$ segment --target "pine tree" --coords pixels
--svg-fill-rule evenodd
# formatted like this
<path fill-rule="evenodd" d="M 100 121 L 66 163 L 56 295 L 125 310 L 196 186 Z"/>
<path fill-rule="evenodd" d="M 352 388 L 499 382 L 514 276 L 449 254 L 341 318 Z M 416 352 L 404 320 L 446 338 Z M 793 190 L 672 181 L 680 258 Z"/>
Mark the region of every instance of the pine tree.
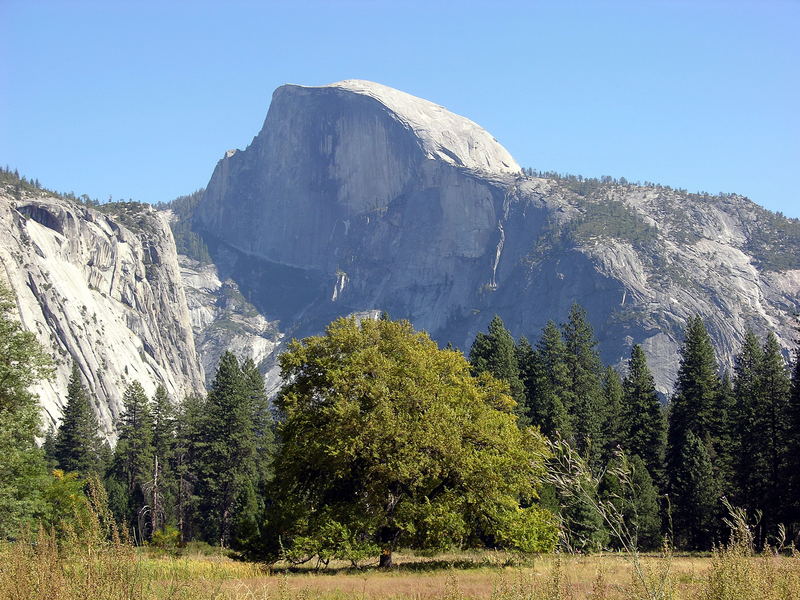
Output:
<path fill-rule="evenodd" d="M 787 503 L 787 524 L 790 528 L 790 534 L 797 536 L 800 532 L 800 390 L 800 345 L 795 351 L 791 382 L 791 388 L 789 400 L 789 430 L 790 434 L 788 448 L 788 458 L 786 466 L 787 472 L 787 485 L 790 499 Z"/>
<path fill-rule="evenodd" d="M 67 390 L 67 399 L 61 425 L 58 430 L 55 441 L 54 456 L 59 468 L 68 472 L 74 471 L 82 475 L 93 473 L 101 474 L 104 469 L 101 458 L 101 452 L 103 441 L 99 433 L 97 419 L 81 380 L 81 375 L 76 362 L 74 362 Z"/>
<path fill-rule="evenodd" d="M 469 359 L 473 374 L 477 376 L 481 373 L 488 372 L 498 379 L 505 382 L 509 385 L 512 397 L 517 403 L 517 414 L 523 417 L 526 413 L 524 386 L 520 378 L 520 370 L 517 362 L 516 347 L 513 338 L 500 317 L 496 314 L 489 324 L 488 333 L 478 333 L 470 350 Z"/>
<path fill-rule="evenodd" d="M 226 548 L 237 544 L 237 506 L 253 506 L 254 483 L 257 478 L 256 450 L 251 399 L 236 357 L 230 352 L 226 352 L 222 357 L 208 396 L 198 459 L 198 494 L 200 498 L 200 511 L 208 517 L 203 527 L 205 539 Z"/>
<path fill-rule="evenodd" d="M 200 465 L 200 455 L 203 445 L 203 424 L 205 420 L 206 399 L 198 395 L 189 395 L 181 402 L 176 420 L 176 441 L 172 457 L 172 468 L 175 479 L 175 495 L 174 508 L 176 523 L 183 543 L 199 536 L 197 513 L 199 502 L 197 492 L 198 473 Z"/>
<path fill-rule="evenodd" d="M 649 475 L 653 477 L 658 485 L 662 485 L 663 466 L 666 441 L 666 423 L 656 391 L 653 377 L 649 369 L 643 349 L 636 344 L 632 349 L 628 365 L 628 371 L 623 384 L 623 407 L 622 412 L 624 448 L 631 456 L 639 456 L 643 460 Z"/>
<path fill-rule="evenodd" d="M 608 366 L 604 374 L 603 383 L 603 405 L 606 413 L 603 415 L 602 436 L 604 443 L 602 462 L 607 463 L 613 456 L 616 448 L 625 446 L 626 431 L 624 427 L 623 412 L 623 401 L 624 393 L 622 380 L 614 367 Z"/>
<path fill-rule="evenodd" d="M 153 442 L 154 458 L 152 483 L 149 487 L 150 521 L 151 532 L 159 530 L 171 516 L 175 495 L 175 482 L 172 467 L 173 454 L 175 446 L 175 410 L 165 388 L 159 384 L 153 398 Z"/>
<path fill-rule="evenodd" d="M 673 515 L 676 543 L 679 547 L 695 550 L 705 550 L 710 548 L 718 534 L 721 523 L 718 512 L 718 503 L 721 493 L 705 444 L 690 429 L 685 435 L 678 451 L 678 461 L 681 467 L 673 475 L 672 489 L 673 505 Z"/>
<path fill-rule="evenodd" d="M 709 520 L 713 518 L 713 502 L 721 496 L 725 486 L 712 460 L 719 459 L 725 449 L 720 446 L 720 423 L 725 421 L 726 415 L 720 415 L 720 378 L 711 340 L 701 319 L 693 316 L 687 323 L 686 336 L 682 349 L 676 389 L 670 407 L 666 461 L 669 493 L 675 515 L 675 536 L 696 548 L 711 545 L 713 532 Z M 707 504 L 695 505 L 701 501 Z M 708 478 L 701 482 L 698 478 Z"/>
<path fill-rule="evenodd" d="M 764 526 L 768 531 L 785 517 L 785 504 L 789 502 L 785 487 L 785 476 L 790 433 L 790 401 L 791 383 L 787 369 L 777 338 L 770 331 L 764 344 L 762 356 L 758 371 L 758 380 L 761 393 L 759 396 L 763 404 L 750 435 L 759 435 L 761 442 L 760 452 L 764 455 L 765 468 L 760 474 L 763 479 L 760 486 L 760 507 L 764 515 Z"/>
<path fill-rule="evenodd" d="M 569 375 L 566 362 L 566 350 L 559 328 L 551 320 L 544 328 L 541 338 L 532 354 L 532 362 L 523 366 L 529 418 L 532 424 L 539 426 L 543 434 L 552 439 L 559 436 L 566 440 L 573 441 L 573 428 L 568 410 L 573 404 L 569 386 Z"/>
<path fill-rule="evenodd" d="M 566 350 L 565 354 L 569 377 L 569 389 L 572 400 L 571 414 L 576 448 L 581 454 L 588 457 L 592 465 L 596 467 L 599 463 L 601 452 L 606 443 L 602 436 L 603 416 L 606 412 L 603 403 L 601 380 L 603 369 L 599 356 L 596 350 L 597 342 L 584 309 L 577 304 L 572 304 L 567 323 L 563 325 L 564 338 Z"/>
<path fill-rule="evenodd" d="M 144 517 L 148 506 L 148 487 L 152 481 L 154 466 L 153 429 L 153 418 L 146 393 L 138 381 L 133 381 L 123 393 L 123 411 L 119 428 L 119 438 L 114 454 L 113 475 L 119 485 L 112 485 L 109 490 L 110 504 L 123 512 L 117 516 L 137 529 L 139 539 L 147 538 L 151 533 L 148 522 Z M 124 494 L 122 498 L 113 497 L 120 493 Z"/>
<path fill-rule="evenodd" d="M 258 543 L 261 535 L 260 527 L 266 508 L 264 501 L 267 493 L 267 486 L 272 478 L 272 463 L 275 451 L 275 443 L 272 417 L 262 375 L 252 359 L 248 358 L 242 365 L 242 377 L 245 396 L 248 402 L 247 411 L 251 415 L 254 450 L 254 476 L 251 482 L 247 482 L 242 498 L 239 504 L 240 508 L 234 533 L 238 544 L 243 547 L 252 547 Z"/>
<path fill-rule="evenodd" d="M 749 435 L 754 423 L 761 417 L 757 414 L 760 408 L 758 373 L 763 357 L 763 351 L 756 335 L 749 328 L 745 334 L 742 347 L 735 359 L 734 370 L 735 374 L 733 388 L 735 408 L 734 412 L 735 462 L 734 468 L 736 489 L 735 502 L 751 511 L 755 508 L 756 490 L 758 486 L 755 481 L 757 474 L 765 466 L 757 464 L 761 453 L 753 445 L 760 446 L 761 442 L 757 437 Z"/>
<path fill-rule="evenodd" d="M 638 456 L 617 455 L 610 462 L 601 482 L 601 499 L 613 505 L 636 542 L 637 547 L 642 550 L 650 550 L 657 549 L 661 543 L 661 520 L 659 512 L 658 493 L 655 485 L 642 459 Z M 619 542 L 612 539 L 612 545 L 619 548 Z"/>

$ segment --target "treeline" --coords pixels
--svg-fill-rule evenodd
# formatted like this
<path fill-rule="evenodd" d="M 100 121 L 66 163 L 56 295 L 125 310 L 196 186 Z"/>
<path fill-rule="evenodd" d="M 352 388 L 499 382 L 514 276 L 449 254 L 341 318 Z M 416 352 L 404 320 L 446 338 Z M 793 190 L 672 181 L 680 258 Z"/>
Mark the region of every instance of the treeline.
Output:
<path fill-rule="evenodd" d="M 468 355 L 475 372 L 486 371 L 507 382 L 517 403 L 520 420 L 538 425 L 547 437 L 567 440 L 588 462 L 601 483 L 597 492 L 601 500 L 613 501 L 617 494 L 613 465 L 621 450 L 632 462 L 640 496 L 634 500 L 642 545 L 654 549 L 666 535 L 673 536 L 677 548 L 708 549 L 727 536 L 723 498 L 759 519 L 760 543 L 772 536 L 797 537 L 800 531 L 800 354 L 790 371 L 774 333 L 761 340 L 748 330 L 733 374 L 721 373 L 707 329 L 698 316 L 687 322 L 677 381 L 669 402 L 661 405 L 642 347 L 634 345 L 624 374 L 602 364 L 596 349 L 597 344 L 584 311 L 576 304 L 561 327 L 550 321 L 534 346 L 523 337 L 516 343 L 498 316 L 493 319 L 487 333 L 479 333 Z M 550 506 L 564 517 L 575 546 L 594 550 L 614 542 L 598 516 L 586 506 L 560 502 L 555 489 Z"/>
<path fill-rule="evenodd" d="M 84 475 L 96 473 L 105 484 L 111 511 L 139 542 L 156 540 L 161 544 L 175 545 L 191 541 L 201 541 L 224 547 L 243 549 L 260 539 L 259 522 L 264 513 L 265 487 L 271 476 L 271 463 L 274 452 L 272 418 L 261 375 L 251 359 L 239 364 L 234 354 L 225 353 L 207 396 L 191 395 L 177 405 L 160 385 L 152 398 L 148 398 L 140 383 L 134 382 L 125 390 L 122 400 L 123 408 L 117 425 L 119 437 L 113 452 L 99 435 L 96 418 L 78 369 L 73 367 L 62 423 L 57 432 L 49 431 L 44 444 L 45 457 L 51 467 Z"/>
<path fill-rule="evenodd" d="M 92 403 L 77 367 L 73 368 L 61 425 L 37 448 L 38 407 L 28 387 L 49 372 L 45 353 L 10 315 L 14 300 L 0 289 L 0 529 L 0 538 L 13 538 L 29 523 L 58 527 L 77 509 L 86 480 L 95 476 L 105 485 L 110 509 L 137 542 L 173 545 L 197 541 L 236 550 L 252 558 L 323 561 L 339 556 L 355 561 L 380 553 L 382 565 L 389 566 L 393 548 L 467 546 L 511 548 L 528 552 L 552 550 L 560 527 L 564 543 L 572 550 L 591 551 L 622 546 L 596 505 L 614 506 L 633 530 L 639 548 L 658 548 L 667 536 L 679 549 L 708 549 L 727 536 L 725 499 L 760 517 L 758 533 L 763 544 L 783 531 L 789 540 L 797 537 L 800 507 L 800 359 L 790 373 L 774 334 L 760 340 L 748 332 L 733 374 L 721 374 L 708 333 L 699 317 L 688 320 L 675 390 L 665 406 L 660 401 L 642 348 L 634 345 L 624 374 L 602 364 L 586 312 L 575 304 L 563 324 L 548 323 L 535 343 L 514 339 L 498 316 L 476 337 L 467 360 L 460 351 L 439 347 L 405 321 L 339 319 L 322 335 L 296 342 L 279 358 L 284 384 L 271 407 L 257 365 L 225 353 L 207 394 L 174 399 L 159 387 L 151 399 L 136 381 L 125 390 L 114 450 L 100 436 Z M 553 482 L 564 443 L 581 455 L 592 472 L 577 494 Z"/>

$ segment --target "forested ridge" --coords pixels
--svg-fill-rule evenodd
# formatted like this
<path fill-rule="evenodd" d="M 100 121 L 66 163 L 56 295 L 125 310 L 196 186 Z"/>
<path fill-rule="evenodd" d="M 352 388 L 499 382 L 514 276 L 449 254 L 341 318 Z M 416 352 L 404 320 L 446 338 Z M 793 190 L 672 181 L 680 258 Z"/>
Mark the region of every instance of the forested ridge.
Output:
<path fill-rule="evenodd" d="M 698 317 L 687 322 L 676 387 L 666 406 L 660 402 L 642 347 L 634 346 L 623 374 L 601 363 L 587 314 L 575 304 L 563 324 L 548 323 L 538 340 L 515 339 L 498 316 L 477 336 L 467 356 L 451 348 L 442 349 L 406 321 L 338 319 L 321 335 L 293 342 L 279 360 L 285 383 L 271 405 L 256 365 L 225 353 L 207 394 L 171 399 L 162 387 L 149 399 L 137 381 L 125 390 L 115 449 L 100 438 L 91 399 L 77 367 L 72 371 L 61 428 L 41 433 L 36 416 L 36 399 L 26 388 L 49 372 L 41 347 L 10 317 L 13 304 L 4 291 L 0 324 L 0 450 L 3 455 L 0 536 L 12 540 L 35 521 L 61 529 L 83 505 L 88 479 L 102 480 L 111 511 L 137 542 L 169 546 L 197 542 L 224 547 L 256 560 L 327 561 L 337 557 L 354 563 L 377 555 L 389 567 L 394 548 L 492 547 L 543 553 L 561 544 L 572 550 L 591 551 L 626 546 L 595 506 L 610 506 L 635 530 L 638 547 L 653 550 L 668 540 L 679 549 L 707 550 L 728 536 L 726 503 L 745 508 L 758 522 L 759 543 L 770 543 L 777 536 L 796 540 L 800 526 L 800 365 L 797 355 L 788 366 L 774 335 L 747 334 L 733 373 L 721 373 L 706 328 Z M 579 493 L 561 486 L 564 448 L 588 467 Z"/>

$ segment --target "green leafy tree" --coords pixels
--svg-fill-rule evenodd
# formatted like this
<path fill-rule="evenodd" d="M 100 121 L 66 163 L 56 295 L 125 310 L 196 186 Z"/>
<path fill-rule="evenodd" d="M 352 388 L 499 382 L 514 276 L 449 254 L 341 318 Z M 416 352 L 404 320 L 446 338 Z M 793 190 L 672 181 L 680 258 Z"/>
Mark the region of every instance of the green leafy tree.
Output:
<path fill-rule="evenodd" d="M 623 426 L 623 448 L 631 455 L 639 456 L 643 460 L 648 473 L 661 485 L 666 443 L 666 424 L 659 399 L 656 392 L 654 379 L 647 364 L 646 357 L 640 345 L 634 345 L 628 364 L 628 371 L 623 384 L 622 420 Z"/>
<path fill-rule="evenodd" d="M 566 350 L 565 354 L 569 380 L 568 387 L 572 400 L 571 412 L 575 446 L 579 453 L 588 457 L 591 465 L 596 468 L 599 464 L 605 442 L 603 438 L 603 418 L 606 412 L 603 405 L 602 382 L 603 367 L 596 349 L 597 342 L 584 309 L 577 304 L 572 305 L 567 321 L 562 328 Z"/>
<path fill-rule="evenodd" d="M 752 511 L 754 507 L 757 471 L 765 467 L 757 464 L 762 454 L 760 450 L 761 441 L 755 436 L 750 436 L 750 428 L 762 417 L 757 413 L 761 410 L 760 403 L 759 369 L 763 359 L 763 351 L 754 331 L 747 329 L 741 350 L 735 358 L 733 387 L 735 408 L 734 415 L 735 442 L 736 446 L 735 463 L 736 503 Z M 754 444 L 759 448 L 753 448 Z"/>
<path fill-rule="evenodd" d="M 14 316 L 16 305 L 12 294 L 0 284 L 0 540 L 15 537 L 21 529 L 44 510 L 43 489 L 47 484 L 46 467 L 42 452 L 36 445 L 36 438 L 40 433 L 40 416 L 37 397 L 28 390 L 32 385 L 51 374 L 50 360 L 32 334 L 24 331 Z"/>
<path fill-rule="evenodd" d="M 573 440 L 572 422 L 568 411 L 574 403 L 570 388 L 570 381 L 566 358 L 566 350 L 561 333 L 556 324 L 551 321 L 545 326 L 541 337 L 530 357 L 525 356 L 526 363 L 522 365 L 530 422 L 540 427 L 541 431 L 550 439 L 558 437 L 568 440 Z"/>
<path fill-rule="evenodd" d="M 55 441 L 54 456 L 59 468 L 68 472 L 76 472 L 82 475 L 93 473 L 102 474 L 107 466 L 102 461 L 102 449 L 104 442 L 100 435 L 96 416 L 81 380 L 81 375 L 76 362 L 74 362 L 67 390 L 67 399 L 61 423 Z"/>
<path fill-rule="evenodd" d="M 392 550 L 400 545 L 425 548 L 489 544 L 511 546 L 518 544 L 540 551 L 550 549 L 556 541 L 552 517 L 535 503 L 538 485 L 544 474 L 545 442 L 533 427 L 519 428 L 507 387 L 486 372 L 475 378 L 461 353 L 439 349 L 425 333 L 415 332 L 408 322 L 338 320 L 329 325 L 324 335 L 293 342 L 279 360 L 284 384 L 276 400 L 280 415 L 277 428 L 282 442 L 276 458 L 274 495 L 278 509 L 271 515 L 271 540 L 280 538 L 287 547 L 334 527 L 351 543 L 381 547 L 381 566 L 391 566 Z"/>
<path fill-rule="evenodd" d="M 517 351 L 513 338 L 500 317 L 496 314 L 489 324 L 488 333 L 478 333 L 470 350 L 469 359 L 474 376 L 486 372 L 509 385 L 511 395 L 517 404 L 517 414 L 523 416 L 527 413 L 525 397 L 524 385 L 520 378 L 520 370 L 517 360 Z"/>

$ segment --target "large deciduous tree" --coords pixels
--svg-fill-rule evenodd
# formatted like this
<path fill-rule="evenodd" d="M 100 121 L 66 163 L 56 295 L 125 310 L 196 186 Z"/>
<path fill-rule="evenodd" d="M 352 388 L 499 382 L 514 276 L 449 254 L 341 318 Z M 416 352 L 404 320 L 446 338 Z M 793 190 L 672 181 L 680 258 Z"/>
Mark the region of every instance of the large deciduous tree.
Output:
<path fill-rule="evenodd" d="M 276 400 L 280 415 L 278 431 L 282 445 L 276 457 L 274 499 L 280 510 L 271 516 L 272 536 L 287 546 L 319 536 L 333 536 L 351 548 L 359 544 L 382 549 L 381 565 L 390 566 L 392 550 L 401 544 L 416 547 L 485 544 L 519 547 L 531 551 L 550 549 L 555 541 L 552 516 L 536 504 L 538 485 L 544 474 L 545 443 L 535 428 L 518 427 L 507 385 L 484 373 L 475 378 L 460 352 L 439 349 L 425 333 L 415 332 L 408 322 L 338 320 L 328 326 L 325 335 L 293 342 L 280 359 L 284 384 Z"/>

